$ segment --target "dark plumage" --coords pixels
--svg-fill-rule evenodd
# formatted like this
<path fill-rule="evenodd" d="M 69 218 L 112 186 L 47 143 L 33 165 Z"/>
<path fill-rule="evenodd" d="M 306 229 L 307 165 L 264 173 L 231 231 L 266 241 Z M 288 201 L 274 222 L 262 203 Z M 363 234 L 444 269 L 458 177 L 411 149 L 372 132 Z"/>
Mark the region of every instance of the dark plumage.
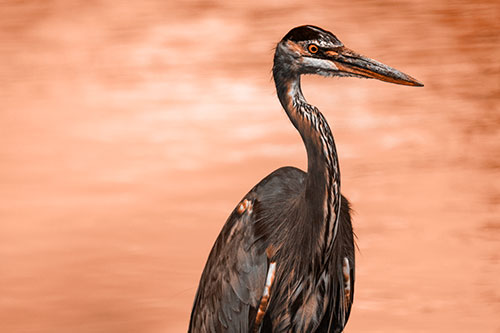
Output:
<path fill-rule="evenodd" d="M 325 38 L 329 39 L 334 43 L 340 43 L 340 41 L 331 33 L 318 27 L 310 26 L 301 26 L 295 28 L 291 30 L 284 36 L 283 40 L 289 40 L 295 42 L 306 41 L 317 40 L 321 38 Z"/>
<path fill-rule="evenodd" d="M 308 159 L 308 173 L 292 167 L 280 168 L 259 182 L 239 203 L 226 222 L 208 258 L 195 299 L 189 327 L 189 332 L 341 332 L 348 320 L 353 299 L 355 268 L 354 243 L 349 201 L 340 193 L 340 175 L 334 139 L 326 120 L 317 108 L 307 103 L 300 89 L 300 74 L 318 74 L 328 76 L 346 76 L 369 77 L 400 84 L 421 85 L 418 81 L 396 70 L 350 51 L 331 33 L 313 26 L 302 26 L 291 30 L 278 44 L 274 59 L 273 73 L 280 102 L 302 138 L 306 148 Z"/>

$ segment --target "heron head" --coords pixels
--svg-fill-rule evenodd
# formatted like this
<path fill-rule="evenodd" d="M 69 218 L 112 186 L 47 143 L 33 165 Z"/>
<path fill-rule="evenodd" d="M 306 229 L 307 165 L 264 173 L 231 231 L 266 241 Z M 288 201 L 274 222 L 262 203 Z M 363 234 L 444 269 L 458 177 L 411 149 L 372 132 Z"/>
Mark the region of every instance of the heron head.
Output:
<path fill-rule="evenodd" d="M 363 56 L 347 48 L 332 33 L 311 25 L 306 25 L 297 27 L 288 32 L 285 36 L 278 44 L 276 51 L 276 59 L 278 59 L 283 63 L 287 70 L 300 74 L 316 74 L 324 76 L 347 76 L 363 78 L 372 78 L 392 83 L 413 86 L 423 86 L 423 84 L 410 76 L 372 59 Z"/>

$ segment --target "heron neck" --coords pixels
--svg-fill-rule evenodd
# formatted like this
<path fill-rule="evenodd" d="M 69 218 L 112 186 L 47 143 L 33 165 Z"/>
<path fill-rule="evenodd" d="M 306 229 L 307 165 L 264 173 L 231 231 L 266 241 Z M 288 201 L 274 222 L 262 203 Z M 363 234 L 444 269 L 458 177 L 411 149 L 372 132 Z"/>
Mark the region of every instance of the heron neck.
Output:
<path fill-rule="evenodd" d="M 307 103 L 300 88 L 300 75 L 289 74 L 279 68 L 274 68 L 273 72 L 279 99 L 292 123 L 299 132 L 301 136 L 307 151 L 308 165 L 305 193 L 306 206 L 311 209 L 307 214 L 327 223 L 325 240 L 330 244 L 336 233 L 337 218 L 340 207 L 340 175 L 335 144 L 333 136 L 326 120 L 317 108 Z"/>

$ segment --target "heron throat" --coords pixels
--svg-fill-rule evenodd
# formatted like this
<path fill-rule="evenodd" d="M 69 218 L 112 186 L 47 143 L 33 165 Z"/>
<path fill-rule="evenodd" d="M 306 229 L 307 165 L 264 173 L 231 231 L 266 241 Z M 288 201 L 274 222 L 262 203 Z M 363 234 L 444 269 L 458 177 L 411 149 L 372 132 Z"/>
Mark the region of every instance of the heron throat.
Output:
<path fill-rule="evenodd" d="M 303 199 L 308 210 L 308 216 L 312 217 L 311 223 L 318 223 L 322 225 L 318 240 L 322 245 L 322 251 L 330 252 L 337 232 L 341 198 L 340 191 L 340 173 L 337 153 L 334 139 L 327 121 L 318 109 L 312 105 L 308 104 L 302 93 L 300 85 L 300 74 L 294 71 L 287 62 L 282 59 L 276 59 L 280 55 L 276 55 L 273 70 L 273 74 L 279 99 L 289 118 L 302 137 L 307 153 L 308 165 L 306 183 Z M 328 261 L 328 255 L 323 257 Z"/>

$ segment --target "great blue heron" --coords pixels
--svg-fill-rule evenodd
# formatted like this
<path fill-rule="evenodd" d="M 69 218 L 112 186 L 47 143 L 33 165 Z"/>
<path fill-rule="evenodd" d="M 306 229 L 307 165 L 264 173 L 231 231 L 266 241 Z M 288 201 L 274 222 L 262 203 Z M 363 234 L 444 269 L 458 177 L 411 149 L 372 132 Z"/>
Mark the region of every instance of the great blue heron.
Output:
<path fill-rule="evenodd" d="M 423 86 L 420 82 L 397 70 L 349 50 L 331 33 L 320 28 L 308 25 L 294 28 L 278 43 L 274 57 L 273 75 L 279 99 L 289 118 L 301 136 L 307 151 L 308 167 L 307 173 L 294 167 L 283 167 L 268 175 L 246 194 L 230 215 L 218 237 L 207 260 L 196 295 L 190 321 L 189 332 L 341 332 L 347 322 L 353 300 L 355 263 L 354 244 L 349 201 L 340 193 L 340 175 L 335 143 L 327 121 L 317 108 L 307 103 L 301 91 L 300 78 L 301 74 L 318 74 L 324 76 L 350 76 L 362 78 L 374 78 L 388 82 L 412 86 Z"/>

